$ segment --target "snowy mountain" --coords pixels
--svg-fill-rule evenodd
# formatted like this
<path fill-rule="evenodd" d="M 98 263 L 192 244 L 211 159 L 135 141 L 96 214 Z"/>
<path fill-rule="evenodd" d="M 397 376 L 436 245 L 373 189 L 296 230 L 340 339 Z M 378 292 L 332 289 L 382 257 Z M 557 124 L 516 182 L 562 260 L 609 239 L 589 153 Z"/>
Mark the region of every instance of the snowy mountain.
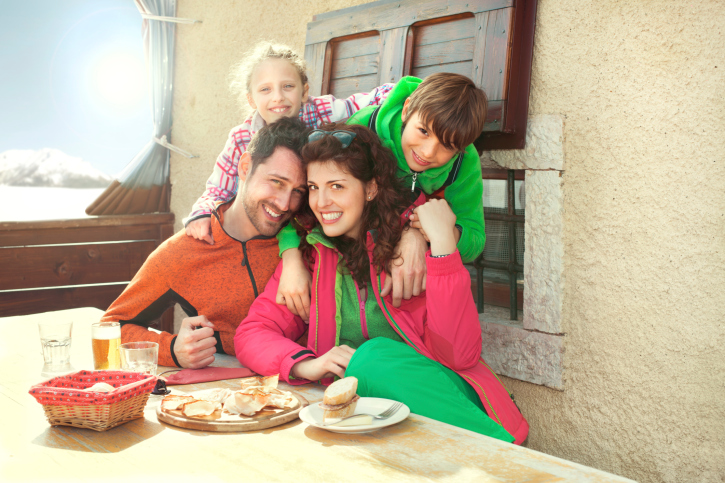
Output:
<path fill-rule="evenodd" d="M 57 149 L 45 148 L 37 151 L 31 150 L 10 150 L 0 153 L 0 185 L 38 187 L 92 188 L 105 188 L 112 182 L 111 177 L 93 167 L 82 159 L 70 156 Z"/>

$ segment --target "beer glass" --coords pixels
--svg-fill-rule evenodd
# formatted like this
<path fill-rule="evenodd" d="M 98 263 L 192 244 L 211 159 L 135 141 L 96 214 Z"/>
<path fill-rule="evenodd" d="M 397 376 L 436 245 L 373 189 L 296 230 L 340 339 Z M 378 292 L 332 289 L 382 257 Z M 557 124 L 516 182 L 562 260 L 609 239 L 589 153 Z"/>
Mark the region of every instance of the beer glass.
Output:
<path fill-rule="evenodd" d="M 119 347 L 121 344 L 121 330 L 119 322 L 97 322 L 92 325 L 92 345 L 95 370 L 117 370 L 121 368 L 120 360 Z"/>

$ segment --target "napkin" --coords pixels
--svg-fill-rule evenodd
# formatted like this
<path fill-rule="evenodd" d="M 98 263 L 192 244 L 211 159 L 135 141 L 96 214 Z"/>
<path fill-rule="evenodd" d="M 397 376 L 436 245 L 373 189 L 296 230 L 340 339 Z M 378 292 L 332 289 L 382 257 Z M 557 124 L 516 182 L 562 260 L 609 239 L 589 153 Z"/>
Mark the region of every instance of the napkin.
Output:
<path fill-rule="evenodd" d="M 207 382 L 220 380 L 249 377 L 257 374 L 246 368 L 206 367 L 201 369 L 184 369 L 171 375 L 166 378 L 166 385 L 178 385 Z"/>

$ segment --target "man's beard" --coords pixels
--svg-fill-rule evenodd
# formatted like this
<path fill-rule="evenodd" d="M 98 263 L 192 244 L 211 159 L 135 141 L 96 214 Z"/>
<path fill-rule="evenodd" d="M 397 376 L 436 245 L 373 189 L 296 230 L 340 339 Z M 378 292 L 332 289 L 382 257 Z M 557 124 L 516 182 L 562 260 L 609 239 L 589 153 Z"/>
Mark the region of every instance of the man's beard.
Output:
<path fill-rule="evenodd" d="M 268 220 L 262 212 L 264 210 L 263 203 L 260 201 L 254 202 L 247 199 L 247 197 L 243 196 L 242 201 L 243 206 L 249 220 L 255 228 L 261 235 L 271 237 L 276 235 L 284 223 L 289 217 L 287 212 L 278 209 L 275 205 L 268 203 L 269 206 L 276 212 L 280 212 L 282 213 L 277 222 L 272 222 Z"/>

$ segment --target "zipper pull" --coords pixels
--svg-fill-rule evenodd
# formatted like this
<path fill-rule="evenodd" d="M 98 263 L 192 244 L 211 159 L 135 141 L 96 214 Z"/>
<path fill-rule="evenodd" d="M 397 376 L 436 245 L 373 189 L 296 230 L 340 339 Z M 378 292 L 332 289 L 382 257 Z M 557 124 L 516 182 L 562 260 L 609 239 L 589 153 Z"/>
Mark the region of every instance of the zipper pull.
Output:
<path fill-rule="evenodd" d="M 412 184 L 411 191 L 414 191 L 417 178 L 419 173 L 415 172 L 413 172 L 412 175 Z"/>

